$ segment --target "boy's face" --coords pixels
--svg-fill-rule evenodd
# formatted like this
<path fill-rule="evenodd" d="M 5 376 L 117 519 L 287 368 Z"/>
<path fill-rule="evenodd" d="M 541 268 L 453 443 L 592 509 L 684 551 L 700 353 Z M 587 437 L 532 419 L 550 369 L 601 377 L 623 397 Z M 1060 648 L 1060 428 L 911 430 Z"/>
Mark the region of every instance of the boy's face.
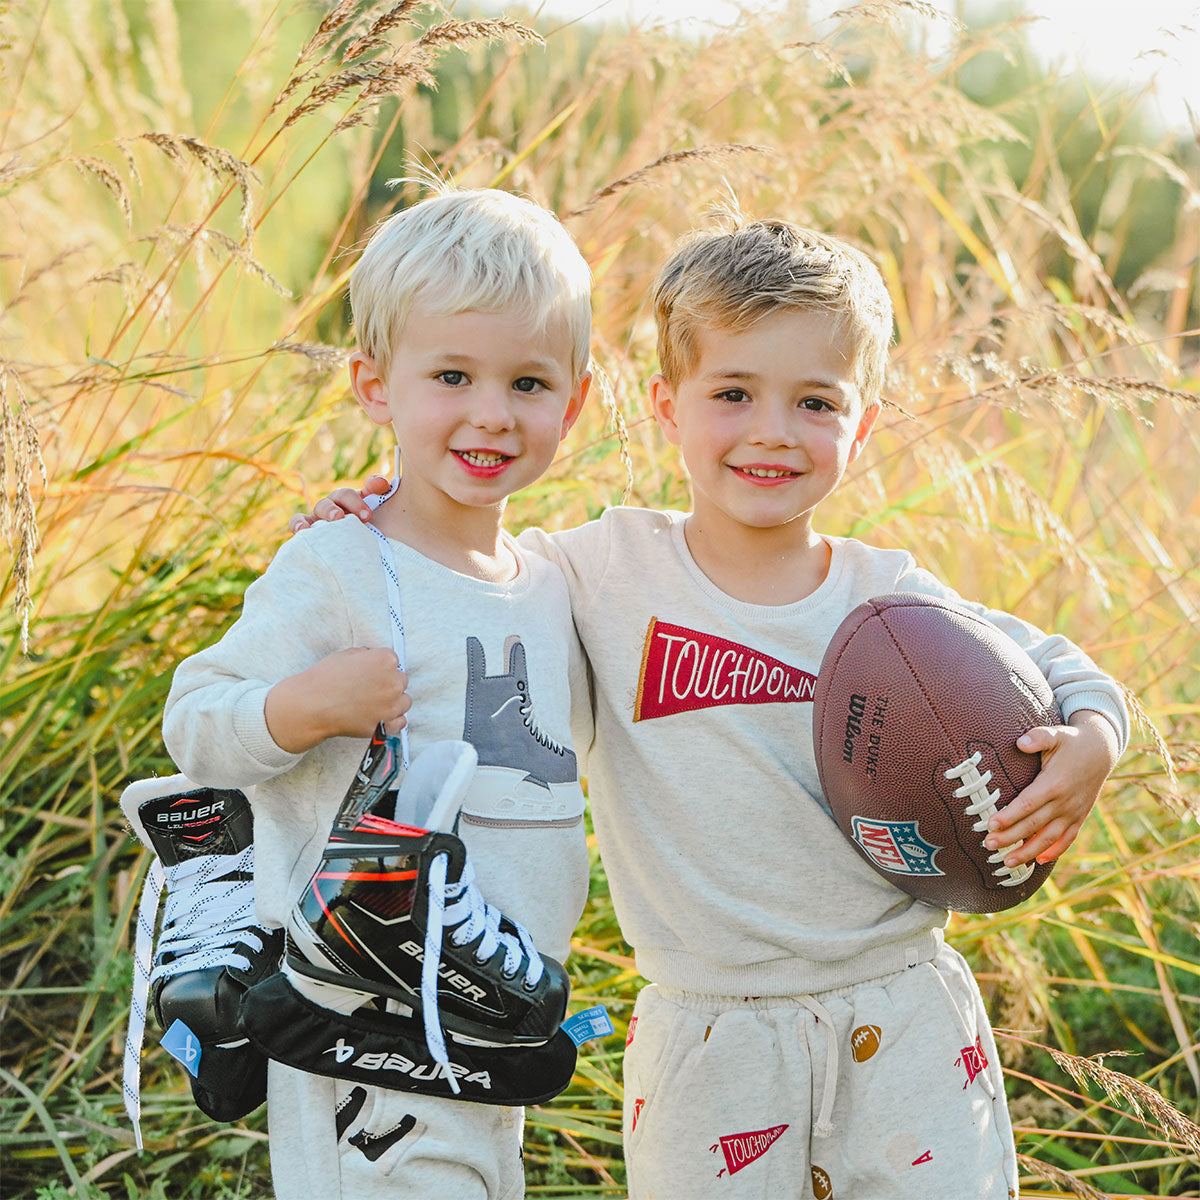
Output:
<path fill-rule="evenodd" d="M 697 355 L 693 370 L 674 384 L 657 375 L 650 386 L 655 415 L 669 440 L 680 447 L 691 479 L 696 526 L 716 534 L 779 527 L 798 521 L 797 534 L 809 534 L 813 510 L 838 484 L 848 464 L 860 454 L 879 412 L 878 402 L 866 408 L 855 379 L 848 340 L 834 334 L 833 318 L 818 310 L 780 309 L 741 331 L 702 326 L 697 332 Z"/>
<path fill-rule="evenodd" d="M 456 510 L 502 506 L 506 497 L 537 480 L 551 464 L 559 444 L 579 414 L 591 379 L 572 380 L 571 343 L 565 320 L 551 320 L 544 332 L 515 315 L 472 311 L 438 317 L 414 310 L 406 321 L 385 376 L 379 374 L 373 359 L 359 351 L 350 357 L 351 385 L 361 406 L 376 423 L 393 425 L 403 460 L 403 485 L 409 507 L 431 502 L 425 513 L 433 518 L 452 517 Z"/>

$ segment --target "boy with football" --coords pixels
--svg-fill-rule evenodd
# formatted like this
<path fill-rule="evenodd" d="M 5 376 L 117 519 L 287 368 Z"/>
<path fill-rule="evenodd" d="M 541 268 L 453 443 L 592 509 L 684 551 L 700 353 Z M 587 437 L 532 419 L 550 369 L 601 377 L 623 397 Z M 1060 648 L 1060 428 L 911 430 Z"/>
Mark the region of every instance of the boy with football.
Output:
<path fill-rule="evenodd" d="M 496 1103 L 496 1088 L 543 1097 L 568 1083 L 575 1056 L 556 1057 L 567 987 L 561 961 L 586 898 L 589 873 L 581 790 L 569 729 L 572 697 L 587 692 L 563 574 L 552 563 L 519 547 L 500 529 L 506 498 L 541 477 L 580 410 L 589 387 L 590 272 L 571 239 L 550 212 L 507 193 L 483 190 L 438 193 L 381 224 L 351 274 L 351 300 L 358 346 L 349 361 L 352 392 L 369 419 L 394 430 L 405 473 L 368 528 L 356 522 L 324 526 L 286 544 L 246 594 L 241 615 L 218 642 L 178 666 L 166 706 L 163 740 L 182 772 L 210 788 L 253 788 L 254 892 L 260 924 L 288 930 L 283 972 L 247 994 L 248 1028 L 271 1052 L 267 1091 L 272 1170 L 277 1197 L 515 1200 L 524 1194 L 518 1102 Z M 402 731 L 412 750 L 391 812 L 362 811 L 343 797 L 376 730 L 361 782 L 393 751 L 383 731 Z M 536 1076 L 548 1053 L 559 1076 L 554 1087 Z"/>
<path fill-rule="evenodd" d="M 943 942 L 947 913 L 910 898 L 866 865 L 832 821 L 817 775 L 811 744 L 811 686 L 831 636 L 846 615 L 869 597 L 904 590 L 962 602 L 907 554 L 817 532 L 814 514 L 862 450 L 877 419 L 892 321 L 890 300 L 877 268 L 850 246 L 780 220 L 694 236 L 666 262 L 653 289 L 661 371 L 649 384 L 654 413 L 666 437 L 680 449 L 692 482 L 693 508 L 689 514 L 617 508 L 581 528 L 551 535 L 527 529 L 518 543 L 561 565 L 592 674 L 595 736 L 586 767 L 594 821 L 618 919 L 647 980 L 631 1019 L 625 1062 L 625 1150 L 632 1200 L 846 1196 L 859 1200 L 1006 1200 L 1018 1193 L 1018 1173 L 1000 1066 L 982 999 L 963 957 Z M 1066 723 L 1027 731 L 1017 745 L 1043 758 L 1039 777 L 992 822 L 987 842 L 1010 865 L 1056 857 L 1072 842 L 1129 736 L 1121 692 L 1077 647 L 1006 614 L 969 605 L 1019 642 L 1047 676 Z M 372 517 L 362 496 L 345 488 L 316 505 L 317 518 Z"/>

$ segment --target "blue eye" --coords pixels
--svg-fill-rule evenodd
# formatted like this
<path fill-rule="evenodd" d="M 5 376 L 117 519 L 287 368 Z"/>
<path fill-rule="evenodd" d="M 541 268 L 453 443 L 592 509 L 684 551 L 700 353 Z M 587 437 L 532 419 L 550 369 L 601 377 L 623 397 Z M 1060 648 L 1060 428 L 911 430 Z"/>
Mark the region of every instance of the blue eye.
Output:
<path fill-rule="evenodd" d="M 449 370 L 438 373 L 435 378 L 448 386 L 455 387 L 460 386 L 466 379 L 465 373 L 457 370 Z"/>
<path fill-rule="evenodd" d="M 520 377 L 514 381 L 513 387 L 516 391 L 528 394 L 532 393 L 547 386 L 544 382 L 532 377 Z"/>

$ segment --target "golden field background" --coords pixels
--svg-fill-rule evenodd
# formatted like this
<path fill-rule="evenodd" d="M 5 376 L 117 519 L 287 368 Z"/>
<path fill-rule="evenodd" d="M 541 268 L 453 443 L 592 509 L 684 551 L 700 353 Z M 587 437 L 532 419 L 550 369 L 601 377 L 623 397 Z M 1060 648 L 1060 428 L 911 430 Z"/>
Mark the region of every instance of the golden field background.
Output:
<path fill-rule="evenodd" d="M 130 918 L 147 861 L 122 826 L 115 800 L 128 780 L 166 769 L 159 719 L 173 663 L 217 635 L 282 538 L 287 515 L 385 462 L 388 448 L 354 410 L 341 366 L 349 341 L 343 293 L 354 250 L 374 222 L 420 190 L 385 182 L 427 168 L 465 185 L 510 187 L 554 208 L 595 271 L 596 362 L 611 383 L 612 407 L 593 402 L 548 478 L 510 504 L 510 524 L 570 525 L 618 502 L 686 507 L 687 481 L 648 417 L 643 388 L 655 364 L 647 285 L 673 243 L 723 205 L 822 227 L 863 246 L 881 266 L 895 302 L 897 337 L 881 428 L 824 515 L 826 530 L 906 548 L 962 592 L 1072 637 L 1127 686 L 1139 721 L 1133 742 L 1081 837 L 1039 896 L 1008 914 L 953 919 L 950 935 L 980 975 L 1001 1040 L 1028 1196 L 1200 1196 L 1200 895 L 1196 787 L 1200 758 L 1200 421 L 1200 150 L 1195 129 L 1156 129 L 1134 100 L 1044 72 L 1025 53 L 1021 22 L 954 30 L 949 51 L 926 51 L 929 29 L 950 19 L 921 3 L 864 3 L 815 26 L 800 8 L 707 35 L 561 23 L 518 10 L 468 16 L 421 4 L 46 0 L 0 8 L 0 396 L 5 533 L 0 743 L 1 1148 L 6 1196 L 268 1196 L 263 1113 L 234 1128 L 209 1124 L 191 1106 L 181 1072 L 156 1048 L 144 1059 L 147 1154 L 137 1155 L 121 1108 L 119 1050 L 127 1010 Z M 527 1119 L 530 1196 L 625 1195 L 619 1148 L 620 1045 L 638 983 L 598 866 L 572 963 L 576 1006 L 607 1003 L 618 1033 L 588 1047 L 571 1090 Z"/>

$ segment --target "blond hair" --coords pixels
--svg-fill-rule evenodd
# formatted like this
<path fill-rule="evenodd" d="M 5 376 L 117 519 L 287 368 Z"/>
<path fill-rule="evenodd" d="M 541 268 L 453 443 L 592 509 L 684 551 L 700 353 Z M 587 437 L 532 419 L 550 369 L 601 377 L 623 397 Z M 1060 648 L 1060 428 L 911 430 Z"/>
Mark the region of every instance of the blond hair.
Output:
<path fill-rule="evenodd" d="M 350 299 L 358 346 L 386 373 L 394 347 L 414 306 L 432 317 L 468 312 L 516 312 L 543 329 L 556 314 L 565 319 L 572 346 L 572 372 L 575 383 L 585 374 L 589 360 L 591 273 L 576 244 L 552 213 L 529 200 L 494 189 L 455 190 L 441 184 L 443 190 L 386 219 L 375 229 L 350 277 Z"/>
<path fill-rule="evenodd" d="M 778 219 L 695 234 L 673 253 L 661 269 L 652 290 L 661 372 L 674 384 L 696 367 L 698 327 L 706 326 L 736 331 L 745 329 L 769 313 L 790 308 L 828 311 L 837 332 L 849 335 L 855 379 L 866 404 L 874 403 L 881 394 L 892 330 L 892 304 L 879 270 L 864 254 L 840 240 Z"/>

